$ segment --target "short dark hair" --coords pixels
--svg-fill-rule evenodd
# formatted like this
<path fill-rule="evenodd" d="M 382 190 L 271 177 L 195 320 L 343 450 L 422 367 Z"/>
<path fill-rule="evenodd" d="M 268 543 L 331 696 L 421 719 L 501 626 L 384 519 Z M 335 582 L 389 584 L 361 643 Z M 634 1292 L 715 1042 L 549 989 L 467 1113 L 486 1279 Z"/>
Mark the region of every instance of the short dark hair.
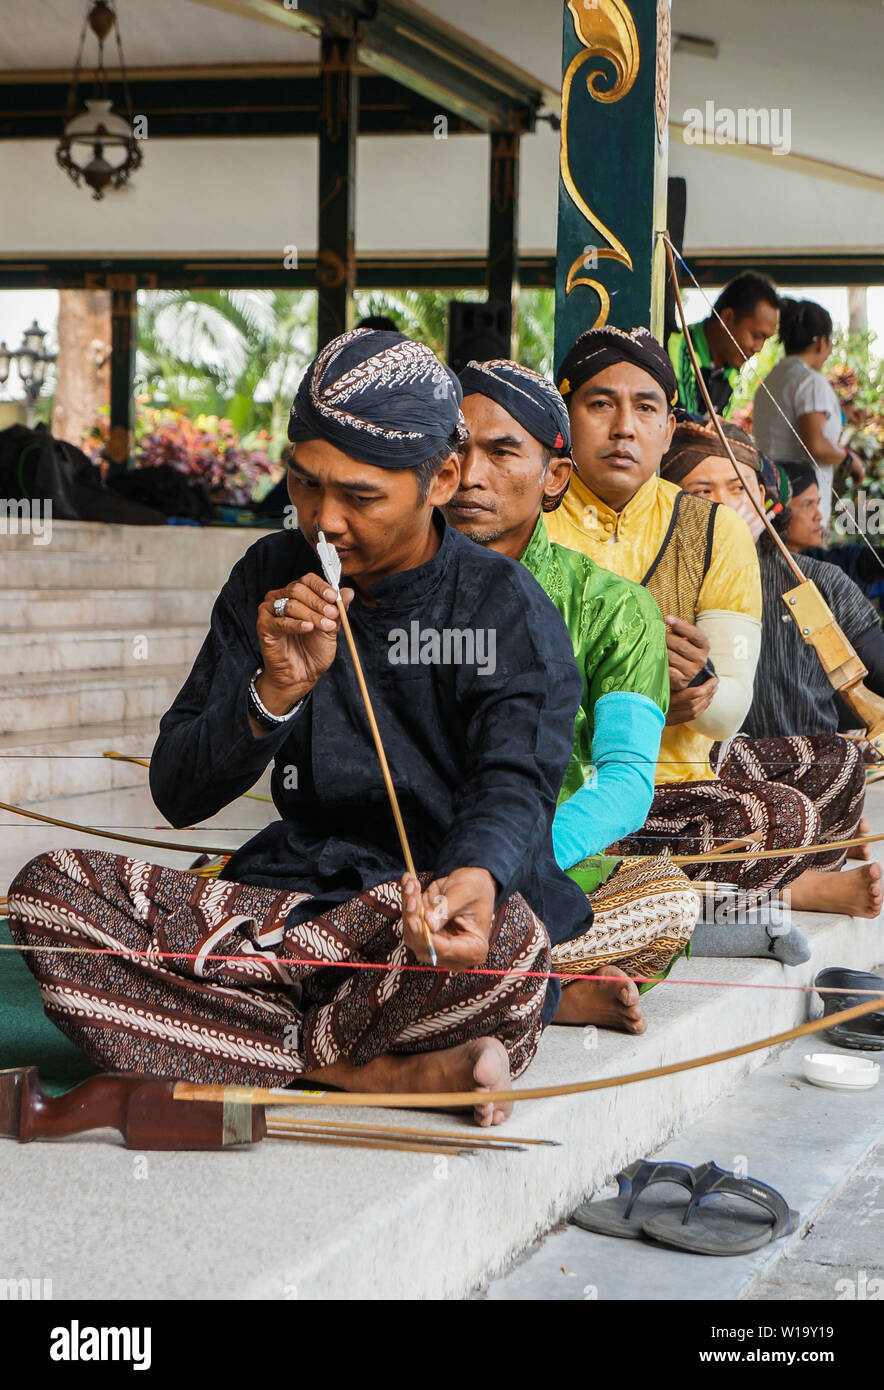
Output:
<path fill-rule="evenodd" d="M 760 301 L 766 302 L 776 309 L 780 308 L 780 298 L 772 281 L 767 277 L 756 272 L 744 271 L 727 284 L 714 304 L 715 311 L 720 314 L 729 307 L 733 312 L 736 320 L 752 315 Z"/>
<path fill-rule="evenodd" d="M 359 329 L 364 328 L 373 330 L 377 330 L 398 332 L 399 330 L 394 320 L 388 316 L 384 315 L 368 315 L 360 319 L 356 326 Z"/>
<path fill-rule="evenodd" d="M 453 452 L 457 454 L 460 442 L 457 430 L 450 437 L 446 445 L 414 470 L 418 483 L 419 501 L 422 503 L 426 501 L 433 480 L 445 462 Z"/>
<path fill-rule="evenodd" d="M 784 298 L 781 302 L 781 313 L 779 335 L 788 356 L 802 352 L 819 337 L 832 338 L 833 322 L 831 316 L 826 309 L 815 301 Z"/>

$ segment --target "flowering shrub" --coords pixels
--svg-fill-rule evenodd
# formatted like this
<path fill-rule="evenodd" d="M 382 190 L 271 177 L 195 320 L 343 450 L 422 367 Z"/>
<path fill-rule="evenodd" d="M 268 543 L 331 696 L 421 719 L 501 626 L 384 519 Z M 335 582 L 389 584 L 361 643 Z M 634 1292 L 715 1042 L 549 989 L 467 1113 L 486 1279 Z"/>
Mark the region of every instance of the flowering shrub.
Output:
<path fill-rule="evenodd" d="M 230 421 L 216 416 L 200 415 L 192 419 L 182 411 L 154 407 L 139 402 L 136 418 L 136 440 L 135 467 L 144 468 L 166 464 L 176 468 L 189 478 L 205 481 L 212 503 L 245 508 L 255 493 L 262 494 L 282 473 L 280 465 L 271 461 L 267 448 L 268 436 L 264 430 L 252 436 L 260 447 L 246 450 Z M 103 419 L 84 440 L 83 448 L 98 463 L 107 438 L 107 422 Z"/>
<path fill-rule="evenodd" d="M 836 344 L 837 359 L 827 364 L 826 373 L 841 402 L 847 425 L 846 443 L 865 462 L 867 473 L 866 487 L 874 487 L 880 494 L 884 480 L 884 400 L 881 395 L 884 384 L 884 364 L 873 356 L 871 350 L 873 339 L 869 334 L 847 336 Z"/>

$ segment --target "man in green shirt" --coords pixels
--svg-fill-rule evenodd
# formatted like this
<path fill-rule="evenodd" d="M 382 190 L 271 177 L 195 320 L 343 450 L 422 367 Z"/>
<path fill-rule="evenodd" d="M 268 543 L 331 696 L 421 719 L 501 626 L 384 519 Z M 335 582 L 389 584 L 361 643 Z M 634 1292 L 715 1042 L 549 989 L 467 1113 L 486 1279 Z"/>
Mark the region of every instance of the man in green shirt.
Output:
<path fill-rule="evenodd" d="M 665 627 L 649 591 L 600 567 L 588 557 L 549 541 L 541 514 L 560 505 L 572 473 L 568 408 L 552 383 L 512 361 L 471 362 L 461 374 L 464 412 L 471 438 L 461 449 L 461 483 L 444 512 L 452 525 L 477 542 L 519 561 L 530 570 L 559 610 L 569 630 L 584 690 L 575 722 L 574 748 L 553 824 L 553 846 L 558 863 L 587 889 L 600 883 L 576 867 L 644 824 L 653 796 L 655 766 L 670 693 Z M 606 1023 L 633 1032 L 644 1031 L 635 983 L 619 984 L 626 964 L 633 974 L 657 974 L 686 943 L 697 917 L 698 901 L 685 883 L 674 882 L 671 868 L 664 871 L 665 888 L 644 865 L 640 893 L 631 898 L 651 905 L 641 938 L 612 919 L 616 899 L 623 906 L 622 870 L 592 899 L 596 917 L 580 958 L 584 974 L 587 960 L 597 963 L 607 980 L 578 980 L 564 989 L 556 1023 Z M 678 926 L 653 909 L 655 886 L 677 910 Z M 567 942 L 557 968 L 576 959 Z"/>
<path fill-rule="evenodd" d="M 729 420 L 733 411 L 733 394 L 744 362 L 759 352 L 767 340 L 777 332 L 779 319 L 779 299 L 775 286 L 765 276 L 747 271 L 740 274 L 725 287 L 714 304 L 714 313 L 691 327 L 691 334 L 699 363 L 717 412 Z M 700 395 L 684 334 L 677 330 L 668 336 L 666 347 L 678 381 L 678 404 L 691 413 L 705 413 L 706 407 Z"/>

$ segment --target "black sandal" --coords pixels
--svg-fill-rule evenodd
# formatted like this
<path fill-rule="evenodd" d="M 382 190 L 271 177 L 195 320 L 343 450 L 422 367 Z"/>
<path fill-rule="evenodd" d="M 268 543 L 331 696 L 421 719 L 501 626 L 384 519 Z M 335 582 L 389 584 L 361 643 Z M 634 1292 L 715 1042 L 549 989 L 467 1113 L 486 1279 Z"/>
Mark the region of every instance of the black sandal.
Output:
<path fill-rule="evenodd" d="M 750 1177 L 739 1177 L 711 1162 L 694 1169 L 694 1185 L 690 1200 L 683 1212 L 663 1211 L 642 1223 L 642 1232 L 651 1239 L 668 1247 L 701 1254 L 727 1256 L 751 1253 L 772 1241 L 797 1229 L 801 1214 L 791 1210 L 782 1195 L 775 1189 Z M 718 1202 L 711 1209 L 707 1206 L 712 1200 L 728 1196 L 742 1199 L 762 1208 L 765 1219 L 739 1205 Z"/>
<path fill-rule="evenodd" d="M 644 1200 L 638 1217 L 633 1217 L 633 1209 L 648 1187 L 660 1183 L 675 1183 L 689 1190 L 693 1188 L 695 1170 L 688 1165 L 672 1162 L 657 1162 L 641 1159 L 629 1165 L 617 1175 L 618 1196 L 599 1202 L 585 1203 L 578 1207 L 571 1218 L 575 1224 L 590 1232 L 638 1240 L 642 1235 L 642 1220 L 659 1212 L 673 1211 L 671 1201 Z M 683 1208 L 683 1204 L 678 1209 L 678 1215 Z"/>
<path fill-rule="evenodd" d="M 823 1033 L 827 1041 L 838 1047 L 867 1051 L 884 1051 L 884 1011 L 876 1011 L 847 1023 L 837 1024 Z M 884 979 L 872 973 L 837 967 L 830 967 L 819 972 L 814 981 L 814 987 L 821 991 L 829 989 L 879 992 L 884 998 Z M 855 994 L 843 993 L 835 994 L 821 993 L 825 1017 L 870 1000 L 871 994 L 865 992 Z"/>

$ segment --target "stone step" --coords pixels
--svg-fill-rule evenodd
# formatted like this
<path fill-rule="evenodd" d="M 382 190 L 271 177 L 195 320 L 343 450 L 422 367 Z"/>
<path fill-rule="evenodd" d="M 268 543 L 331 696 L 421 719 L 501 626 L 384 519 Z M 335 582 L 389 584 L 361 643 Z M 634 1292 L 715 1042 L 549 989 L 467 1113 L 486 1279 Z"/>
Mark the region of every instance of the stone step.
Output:
<path fill-rule="evenodd" d="M 11 676 L 4 679 L 0 713 L 0 734 L 54 730 L 96 724 L 107 726 L 112 733 L 125 720 L 160 715 L 169 707 L 188 674 L 189 666 L 161 666 L 142 663 L 141 668 L 95 673 L 51 672 L 38 676 Z"/>
<path fill-rule="evenodd" d="M 0 590 L 13 586 L 37 589 L 111 587 L 116 580 L 125 588 L 150 588 L 161 580 L 170 581 L 155 560 L 140 557 L 108 555 L 103 556 L 53 551 L 50 547 L 8 553 L 4 550 L 0 555 Z"/>
<path fill-rule="evenodd" d="M 50 629 L 34 632 L 0 632 L 0 668 L 4 680 L 15 675 L 36 675 L 48 672 L 108 671 L 135 668 L 146 672 L 150 666 L 187 666 L 193 662 L 205 635 L 203 625 L 181 627 L 140 625 L 128 628 L 90 629 Z"/>
<path fill-rule="evenodd" d="M 806 1037 L 787 1046 L 679 1135 L 646 1157 L 696 1166 L 713 1159 L 719 1166 L 763 1182 L 779 1191 L 799 1218 L 793 1231 L 747 1255 L 716 1258 L 674 1250 L 647 1240 L 622 1240 L 588 1232 L 572 1223 L 549 1234 L 505 1275 L 491 1283 L 485 1296 L 491 1301 L 610 1301 L 793 1299 L 797 1297 L 836 1300 L 841 1275 L 858 1277 L 850 1255 L 874 1234 L 875 1197 L 865 1205 L 855 1203 L 838 1230 L 839 1253 L 830 1234 L 817 1288 L 797 1292 L 790 1266 L 802 1267 L 811 1229 L 818 1232 L 844 1189 L 852 1188 L 869 1154 L 874 1153 L 882 1134 L 881 1099 L 876 1089 L 848 1093 L 815 1087 L 803 1078 L 803 1057 L 809 1052 L 835 1052 L 830 1044 Z M 670 1185 L 656 1190 L 674 1208 L 687 1201 L 687 1194 Z M 615 1185 L 596 1194 L 598 1200 L 617 1195 Z M 738 1345 L 721 1337 L 718 1348 Z M 856 1055 L 875 1060 L 871 1052 Z"/>
<path fill-rule="evenodd" d="M 164 526 L 148 527 L 53 521 L 49 539 L 26 534 L 4 534 L 0 529 L 0 587 L 87 587 L 94 584 L 107 587 L 119 580 L 130 588 L 154 584 L 220 588 L 236 561 L 266 532 L 257 528 L 193 527 Z M 44 573 L 56 576 L 50 580 L 30 577 Z"/>
<path fill-rule="evenodd" d="M 0 589 L 0 632 L 58 628 L 102 628 L 116 626 L 140 629 L 144 627 L 198 625 L 207 630 L 216 589 L 189 588 L 126 589 L 122 588 L 72 588 Z"/>
<path fill-rule="evenodd" d="M 65 1145 L 62 1161 L 58 1145 L 0 1143 L 0 1184 L 23 1195 L 5 1219 L 6 1278 L 33 1277 L 34 1271 L 51 1270 L 54 1298 L 273 1300 L 461 1299 L 484 1288 L 626 1164 L 659 1148 L 710 1110 L 771 1057 L 764 1051 L 636 1085 L 519 1104 L 501 1134 L 557 1139 L 562 1147 L 479 1154 L 471 1158 L 365 1151 L 271 1140 L 236 1153 L 150 1153 L 146 1181 L 132 1183 L 132 1154 L 102 1138 Z M 771 960 L 702 960 L 677 963 L 671 983 L 658 985 L 643 1000 L 649 1031 L 640 1038 L 580 1028 L 549 1028 L 520 1087 L 544 1086 L 619 1075 L 732 1047 L 785 1030 L 807 1017 L 808 994 L 751 986 L 809 985 L 820 967 L 837 963 L 870 969 L 884 958 L 884 924 L 836 916 L 801 914 L 814 953 L 807 964 L 787 970 Z M 723 1164 L 745 1154 L 750 1172 L 782 1184 L 793 1204 L 812 1212 L 817 1179 L 832 1179 L 831 1150 L 841 1134 L 862 1147 L 852 1104 L 866 1097 L 837 1096 L 830 1112 L 805 1110 L 805 1087 L 793 1091 L 790 1078 L 750 1113 L 733 1108 L 733 1135 L 710 1151 L 705 1144 L 677 1152 L 694 1163 L 715 1156 Z M 328 1107 L 322 1118 L 471 1131 L 467 1121 L 456 1115 Z M 777 1147 L 790 1111 L 819 1149 L 818 1175 L 782 1175 L 790 1150 Z M 193 1201 L 193 1192 L 226 1188 L 248 1185 L 249 1201 L 228 1203 L 222 1231 Z M 704 1260 L 686 1297 L 704 1298 L 711 1279 L 726 1279 L 735 1260 Z M 583 1274 L 576 1297 L 615 1273 L 628 1243 L 611 1241 L 602 1270 Z M 875 830 L 884 824 L 884 787 L 869 789 L 866 812 Z M 280 1202 L 279 1193 L 309 1191 L 310 1201 Z M 95 1222 L 96 1192 L 112 1220 Z M 674 1288 L 663 1279 L 657 1297 Z M 249 802 L 256 822 L 262 807 Z M 743 988 L 712 987 L 723 981 Z"/>
<path fill-rule="evenodd" d="M 149 759 L 157 736 L 159 717 L 125 720 L 112 728 L 98 724 L 74 728 L 57 728 L 51 731 L 0 735 L 0 800 L 15 804 L 39 802 L 47 799 L 147 785 L 148 771 L 141 766 L 104 758 L 103 754 L 109 750 Z"/>

